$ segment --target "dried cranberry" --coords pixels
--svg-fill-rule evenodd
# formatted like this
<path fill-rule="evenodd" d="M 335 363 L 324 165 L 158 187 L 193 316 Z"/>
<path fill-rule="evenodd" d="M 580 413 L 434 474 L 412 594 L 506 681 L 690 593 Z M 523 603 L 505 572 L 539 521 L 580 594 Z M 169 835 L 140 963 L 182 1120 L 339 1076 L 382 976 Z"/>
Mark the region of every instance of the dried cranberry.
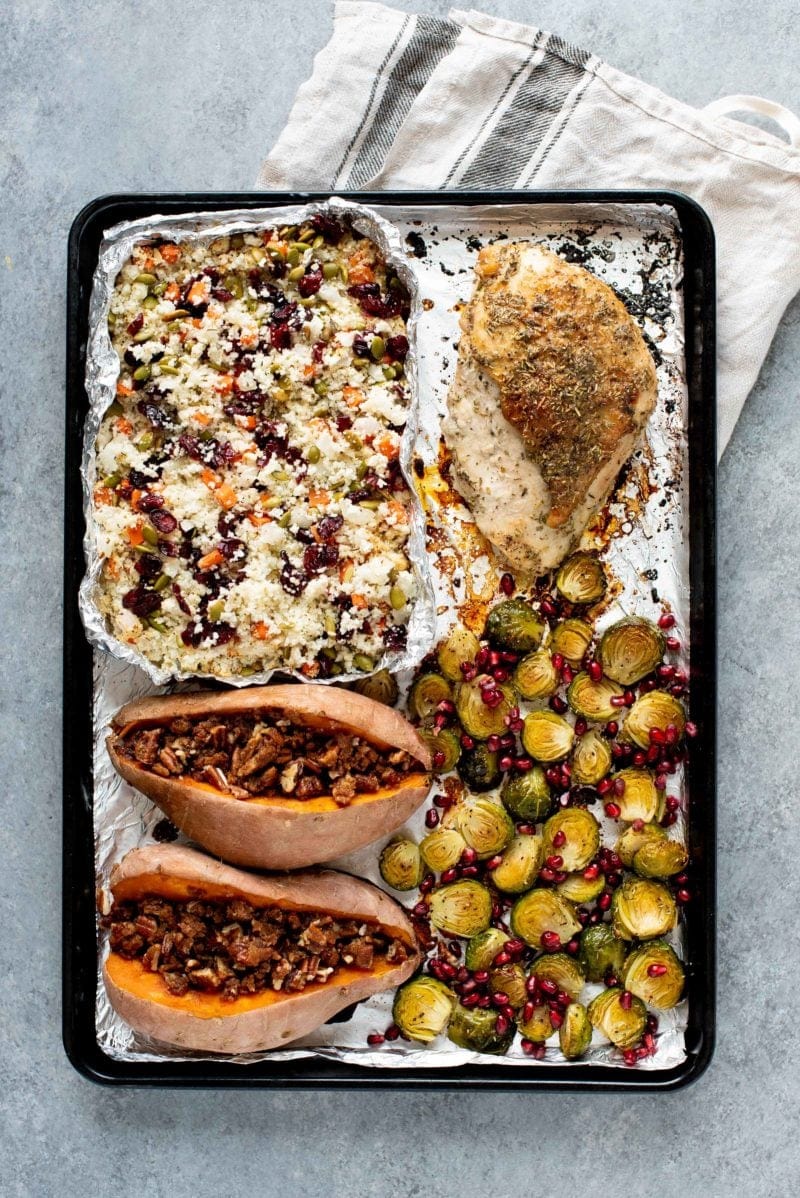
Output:
<path fill-rule="evenodd" d="M 316 531 L 321 540 L 328 541 L 342 528 L 344 521 L 342 515 L 330 515 L 322 518 L 316 525 Z"/>
<path fill-rule="evenodd" d="M 178 446 L 188 456 L 194 460 L 200 460 L 200 442 L 198 438 L 190 434 L 182 434 L 178 439 Z"/>
<path fill-rule="evenodd" d="M 212 297 L 219 302 L 226 303 L 233 299 L 233 294 L 225 288 L 212 288 L 211 293 Z"/>
<path fill-rule="evenodd" d="M 403 361 L 406 357 L 409 351 L 409 342 L 406 336 L 401 334 L 390 337 L 386 343 L 386 351 L 390 358 L 395 361 Z"/>
<path fill-rule="evenodd" d="M 303 568 L 308 575 L 316 574 L 336 564 L 339 559 L 338 547 L 333 543 L 328 542 L 320 545 L 316 544 L 309 545 L 305 550 L 303 556 Z"/>
<path fill-rule="evenodd" d="M 404 294 L 398 290 L 384 298 L 381 294 L 379 285 L 372 283 L 352 285 L 348 290 L 348 294 L 357 300 L 362 310 L 366 315 L 382 318 L 387 318 L 408 313 L 408 301 Z"/>
<path fill-rule="evenodd" d="M 134 336 L 142 329 L 144 322 L 144 315 L 143 312 L 137 315 L 127 326 L 127 331 L 129 335 Z"/>
<path fill-rule="evenodd" d="M 141 364 L 130 348 L 125 350 L 123 357 L 124 362 L 133 369 L 137 368 Z"/>
<path fill-rule="evenodd" d="M 172 591 L 175 598 L 181 611 L 188 616 L 191 615 L 191 610 L 183 596 L 179 584 L 173 582 Z"/>
<path fill-rule="evenodd" d="M 312 361 L 318 364 L 322 362 L 325 348 L 325 342 L 319 341 L 312 346 Z"/>
<path fill-rule="evenodd" d="M 175 557 L 179 556 L 179 547 L 175 543 L 164 540 L 158 540 L 158 550 L 164 555 L 170 557 Z"/>
<path fill-rule="evenodd" d="M 362 336 L 357 334 L 353 339 L 352 346 L 354 356 L 364 358 L 370 358 L 370 346 L 366 339 Z"/>
<path fill-rule="evenodd" d="M 320 234 L 331 244 L 336 245 L 340 240 L 344 234 L 344 229 L 341 223 L 335 218 L 323 213 L 317 213 L 311 220 L 312 227 Z"/>
<path fill-rule="evenodd" d="M 161 600 L 159 594 L 151 590 L 145 590 L 143 586 L 138 586 L 125 593 L 122 599 L 123 606 L 139 618 L 145 618 L 159 609 L 161 605 Z"/>
<path fill-rule="evenodd" d="M 284 564 L 281 569 L 279 578 L 282 587 L 289 595 L 298 596 L 305 590 L 309 580 L 298 567 L 291 562 L 286 553 L 282 552 L 281 556 Z"/>
<path fill-rule="evenodd" d="M 338 432 L 344 432 L 352 428 L 353 420 L 350 416 L 343 414 L 338 416 L 335 421 Z"/>
<path fill-rule="evenodd" d="M 319 263 L 314 262 L 305 275 L 298 280 L 297 285 L 298 291 L 303 298 L 307 298 L 318 293 L 322 284 L 323 278 Z"/>
<path fill-rule="evenodd" d="M 280 350 L 291 348 L 293 341 L 292 333 L 288 325 L 282 324 L 274 324 L 270 326 L 270 344 L 273 349 Z"/>
<path fill-rule="evenodd" d="M 244 541 L 234 538 L 229 538 L 220 542 L 219 548 L 221 553 L 226 560 L 233 562 L 243 562 L 247 556 L 247 547 Z"/>
<path fill-rule="evenodd" d="M 148 493 L 141 497 L 138 502 L 139 510 L 143 512 L 151 512 L 164 506 L 164 500 L 161 495 L 154 493 Z"/>
<path fill-rule="evenodd" d="M 173 413 L 163 407 L 151 397 L 139 401 L 137 405 L 138 410 L 154 428 L 169 428 L 174 427 L 175 422 Z"/>
<path fill-rule="evenodd" d="M 394 624 L 388 626 L 383 633 L 383 641 L 388 650 L 399 651 L 405 648 L 407 643 L 408 631 L 405 625 Z"/>
<path fill-rule="evenodd" d="M 150 521 L 158 531 L 164 534 L 168 534 L 174 531 L 177 527 L 178 523 L 176 518 L 168 511 L 161 509 L 157 509 L 149 513 L 149 517 Z"/>
<path fill-rule="evenodd" d="M 155 477 L 138 470 L 134 468 L 130 470 L 128 480 L 132 488 L 145 490 L 152 482 L 156 481 Z"/>
<path fill-rule="evenodd" d="M 144 581 L 151 582 L 161 574 L 161 565 L 160 561 L 156 555 L 149 553 L 140 555 L 134 565 L 134 569 Z"/>

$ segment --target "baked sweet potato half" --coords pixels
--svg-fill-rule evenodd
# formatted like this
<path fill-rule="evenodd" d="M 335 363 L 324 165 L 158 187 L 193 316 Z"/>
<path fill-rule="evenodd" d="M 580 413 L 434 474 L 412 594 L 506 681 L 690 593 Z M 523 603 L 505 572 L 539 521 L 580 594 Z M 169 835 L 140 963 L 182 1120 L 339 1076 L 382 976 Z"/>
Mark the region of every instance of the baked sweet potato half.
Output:
<path fill-rule="evenodd" d="M 123 778 L 157 804 L 185 835 L 211 852 L 235 864 L 267 869 L 292 869 L 329 860 L 374 841 L 401 826 L 426 797 L 429 788 L 430 750 L 414 728 L 396 711 L 356 693 L 337 688 L 299 684 L 223 692 L 195 692 L 135 700 L 116 714 L 107 743 L 111 761 Z"/>
<path fill-rule="evenodd" d="M 313 1031 L 346 1006 L 404 982 L 418 966 L 420 955 L 412 925 L 399 905 L 371 883 L 331 870 L 276 876 L 253 876 L 183 846 L 157 845 L 134 849 L 113 869 L 110 882 L 113 905 L 100 924 L 109 931 L 109 951 L 102 971 L 111 1006 L 137 1033 L 163 1043 L 197 1051 L 232 1054 L 262 1051 L 285 1045 Z"/>

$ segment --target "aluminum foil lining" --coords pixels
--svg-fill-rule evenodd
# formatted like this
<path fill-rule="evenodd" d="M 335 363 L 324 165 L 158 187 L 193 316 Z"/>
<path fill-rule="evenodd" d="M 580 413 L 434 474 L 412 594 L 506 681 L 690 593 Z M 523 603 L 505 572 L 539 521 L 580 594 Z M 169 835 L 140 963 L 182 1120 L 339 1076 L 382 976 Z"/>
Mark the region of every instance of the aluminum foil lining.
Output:
<path fill-rule="evenodd" d="M 400 447 L 400 464 L 412 497 L 408 552 L 418 591 L 409 617 L 407 644 L 402 651 L 386 652 L 374 669 L 387 668 L 395 671 L 414 666 L 431 647 L 435 623 L 432 577 L 426 552 L 424 517 L 411 480 L 410 463 L 417 432 L 418 404 L 416 333 L 422 309 L 416 275 L 409 265 L 398 229 L 371 209 L 336 197 L 328 202 L 276 208 L 246 209 L 175 216 L 154 216 L 116 225 L 106 232 L 101 245 L 90 301 L 86 372 L 86 388 L 90 403 L 85 425 L 82 473 L 85 525 L 84 548 L 87 570 L 79 591 L 79 608 L 89 643 L 141 669 L 156 686 L 188 679 L 216 679 L 215 674 L 177 673 L 159 667 L 112 634 L 95 601 L 102 565 L 95 538 L 92 499 L 96 478 L 94 446 L 103 416 L 115 397 L 120 364 L 108 333 L 108 315 L 117 276 L 136 245 L 152 237 L 209 243 L 223 235 L 254 231 L 277 225 L 300 224 L 317 213 L 328 213 L 347 217 L 355 229 L 377 244 L 387 263 L 393 267 L 411 296 L 411 312 L 407 323 L 410 349 L 405 365 L 409 394 L 408 416 Z M 231 686 L 264 685 L 278 672 L 308 681 L 301 671 L 275 668 L 260 673 L 220 679 Z M 338 682 L 364 678 L 364 673 L 339 674 Z"/>
<path fill-rule="evenodd" d="M 503 571 L 450 484 L 440 430 L 457 355 L 459 310 L 472 294 L 476 254 L 481 245 L 496 239 L 537 240 L 571 260 L 582 263 L 615 288 L 642 325 L 658 366 L 659 403 L 647 429 L 647 443 L 634 457 L 610 503 L 584 538 L 585 547 L 599 548 L 615 583 L 599 627 L 632 613 L 656 619 L 665 603 L 677 618 L 676 634 L 682 637 L 689 624 L 687 400 L 685 385 L 681 240 L 672 212 L 660 206 L 385 206 L 374 219 L 393 222 L 391 245 L 407 247 L 407 269 L 414 272 L 423 315 L 416 318 L 419 427 L 410 458 L 426 516 L 428 553 L 434 578 L 438 640 L 457 616 L 480 611 L 497 597 L 498 574 Z M 155 689 L 141 669 L 102 653 L 95 653 L 94 813 L 98 886 L 107 888 L 111 866 L 135 845 L 152 842 L 162 814 L 114 773 L 103 744 L 110 718 L 122 703 Z M 252 1062 L 315 1056 L 370 1068 L 449 1067 L 499 1061 L 457 1048 L 442 1035 L 426 1048 L 399 1040 L 374 1049 L 366 1044 L 368 1034 L 383 1031 L 391 1020 L 392 993 L 374 996 L 285 1050 L 226 1058 L 246 1070 Z M 97 1035 L 100 1047 L 115 1059 L 146 1062 L 195 1059 L 199 1056 L 136 1037 L 111 1009 L 98 974 Z M 659 1015 L 658 1054 L 639 1063 L 639 1070 L 672 1068 L 685 1060 L 686 1002 Z M 377 862 L 383 840 L 331 864 L 381 885 Z M 611 1070 L 625 1068 L 619 1052 L 597 1035 L 582 1061 Z M 425 834 L 425 804 L 401 830 L 418 842 Z M 542 1067 L 567 1065 L 555 1038 L 548 1042 Z M 531 1068 L 517 1039 L 502 1064 Z M 669 777 L 668 792 L 688 801 L 683 773 Z M 617 834 L 613 822 L 603 819 L 604 843 L 613 843 Z M 418 900 L 414 892 L 394 896 L 409 908 Z M 670 939 L 680 954 L 684 936 L 679 928 Z M 671 833 L 686 838 L 684 813 Z M 407 669 L 398 676 L 404 694 L 413 672 Z M 589 998 L 602 987 L 587 986 L 583 998 Z"/>

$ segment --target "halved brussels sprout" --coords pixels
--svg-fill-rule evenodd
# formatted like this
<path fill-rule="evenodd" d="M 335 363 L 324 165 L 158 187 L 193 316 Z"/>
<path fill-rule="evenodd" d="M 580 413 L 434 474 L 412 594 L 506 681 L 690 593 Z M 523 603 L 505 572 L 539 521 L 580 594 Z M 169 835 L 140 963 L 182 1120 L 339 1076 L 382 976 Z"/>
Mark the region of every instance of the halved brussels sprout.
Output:
<path fill-rule="evenodd" d="M 387 843 L 381 853 L 379 860 L 379 869 L 384 882 L 395 890 L 405 891 L 415 889 L 421 880 L 423 871 L 423 866 L 418 845 L 410 839 L 399 837 Z"/>
<path fill-rule="evenodd" d="M 597 853 L 600 846 L 600 827 L 594 816 L 586 808 L 568 807 L 558 811 L 547 820 L 543 828 L 544 857 L 555 855 L 562 857 L 562 865 L 557 868 L 568 872 L 573 872 L 581 870 L 588 866 Z"/>
<path fill-rule="evenodd" d="M 458 1003 L 454 1009 L 447 1030 L 447 1036 L 455 1044 L 462 1048 L 477 1052 L 493 1054 L 503 1054 L 507 1052 L 513 1040 L 516 1030 L 513 1023 L 509 1023 L 500 1034 L 497 1029 L 498 1012 L 490 1009 L 482 1009 L 478 1007 L 467 1008 Z"/>
<path fill-rule="evenodd" d="M 527 1000 L 525 971 L 519 963 L 510 962 L 503 965 L 495 967 L 490 970 L 489 984 L 493 993 L 501 992 L 507 995 L 511 1006 L 516 1010 L 522 1007 Z"/>
<path fill-rule="evenodd" d="M 563 1021 L 559 1030 L 559 1045 L 564 1056 L 569 1060 L 577 1059 L 584 1055 L 590 1044 L 592 1036 L 592 1026 L 586 1009 L 581 1003 L 571 1002 L 565 1011 Z"/>
<path fill-rule="evenodd" d="M 503 948 L 510 937 L 500 929 L 491 927 L 470 939 L 465 952 L 465 962 L 466 968 L 472 971 L 488 970 L 492 965 L 497 955 Z"/>
<path fill-rule="evenodd" d="M 457 764 L 457 771 L 461 779 L 471 791 L 480 793 L 489 790 L 498 785 L 502 776 L 498 763 L 498 754 L 489 750 L 484 742 L 476 745 L 474 749 L 462 751 L 461 755 Z"/>
<path fill-rule="evenodd" d="M 544 888 L 530 891 L 517 900 L 511 911 L 511 927 L 514 935 L 524 940 L 526 944 L 537 949 L 543 947 L 542 936 L 546 933 L 556 934 L 560 945 L 567 943 L 581 928 L 571 904 L 553 891 Z"/>
<path fill-rule="evenodd" d="M 466 797 L 455 808 L 456 826 L 470 847 L 476 851 L 480 857 L 491 857 L 502 852 L 510 842 L 514 834 L 514 826 L 504 807 L 494 800 L 480 795 Z"/>
<path fill-rule="evenodd" d="M 557 713 L 548 710 L 532 712 L 525 717 L 522 735 L 524 749 L 536 760 L 548 763 L 561 760 L 569 754 L 574 741 L 574 731 L 571 725 Z"/>
<path fill-rule="evenodd" d="M 622 939 L 631 940 L 635 939 L 644 940 L 662 936 L 674 927 L 677 919 L 677 907 L 674 899 L 668 888 L 658 881 L 631 876 L 627 876 L 620 887 L 614 893 L 611 906 L 612 926 L 615 935 Z"/>
<path fill-rule="evenodd" d="M 664 730 L 672 724 L 676 727 L 678 739 L 682 736 L 685 728 L 686 720 L 684 708 L 677 698 L 664 691 L 654 690 L 640 696 L 632 706 L 623 726 L 623 732 L 626 738 L 631 740 L 641 748 L 648 749 L 650 745 L 650 732 L 654 729 Z"/>
<path fill-rule="evenodd" d="M 578 605 L 586 605 L 596 602 L 603 597 L 606 589 L 606 580 L 602 565 L 596 557 L 586 552 L 576 552 L 563 563 L 556 577 L 556 586 L 561 595 L 571 603 Z"/>
<path fill-rule="evenodd" d="M 393 1005 L 393 1020 L 404 1037 L 422 1043 L 429 1043 L 446 1028 L 457 1001 L 454 993 L 443 983 L 427 975 L 419 975 L 404 984 L 397 990 Z"/>
<path fill-rule="evenodd" d="M 612 763 L 612 754 L 608 740 L 601 736 L 597 731 L 590 729 L 580 738 L 575 746 L 572 757 L 572 779 L 578 784 L 596 786 L 608 772 Z"/>
<path fill-rule="evenodd" d="M 633 951 L 626 960 L 621 980 L 626 989 L 648 1004 L 659 1009 L 670 1009 L 680 1001 L 685 981 L 683 965 L 671 947 L 665 941 L 655 940 Z"/>
<path fill-rule="evenodd" d="M 472 937 L 485 930 L 490 924 L 492 913 L 492 900 L 488 889 L 480 883 L 472 879 L 464 879 L 434 890 L 430 896 L 429 912 L 431 924 L 440 930 L 461 937 Z"/>
<path fill-rule="evenodd" d="M 594 982 L 603 982 L 609 973 L 619 977 L 628 950 L 626 942 L 616 937 L 610 925 L 601 923 L 586 928 L 581 937 L 579 959 L 589 981 Z"/>
<path fill-rule="evenodd" d="M 518 1026 L 522 1035 L 533 1043 L 542 1044 L 550 1038 L 555 1032 L 550 1015 L 550 1010 L 546 1004 L 540 1004 L 535 1007 L 529 1019 L 520 1021 Z"/>
<path fill-rule="evenodd" d="M 506 893 L 517 894 L 525 892 L 533 886 L 543 863 L 544 852 L 542 839 L 537 835 L 523 835 L 514 837 L 503 853 L 501 862 L 492 872 L 492 882 L 497 889 Z"/>
<path fill-rule="evenodd" d="M 437 758 L 434 767 L 436 773 L 447 773 L 454 769 L 461 755 L 462 750 L 459 736 L 451 728 L 444 728 L 437 732 L 433 732 L 425 729 L 421 730 L 421 736 L 429 746 L 433 757 L 438 753 L 443 754 L 443 759 Z"/>
<path fill-rule="evenodd" d="M 665 638 L 658 627 L 646 619 L 635 617 L 628 617 L 611 626 L 602 636 L 597 655 L 606 676 L 627 687 L 637 682 L 653 671 L 662 659 L 665 647 Z"/>
<path fill-rule="evenodd" d="M 398 696 L 398 686 L 395 678 L 387 669 L 381 669 L 370 676 L 357 681 L 353 685 L 353 690 L 365 696 L 388 706 L 392 706 L 396 703 Z"/>
<path fill-rule="evenodd" d="M 512 686 L 504 685 L 497 688 L 503 699 L 493 708 L 483 701 L 481 686 L 491 679 L 489 675 L 479 675 L 474 680 L 460 683 L 456 688 L 455 695 L 456 711 L 464 730 L 472 737 L 483 741 L 491 735 L 504 735 L 509 728 L 505 721 L 516 702 L 516 697 Z"/>
<path fill-rule="evenodd" d="M 586 671 L 577 674 L 567 689 L 567 701 L 575 714 L 590 721 L 605 722 L 612 719 L 619 714 L 619 708 L 610 702 L 611 698 L 622 698 L 625 690 L 606 676 L 595 682 Z"/>
<path fill-rule="evenodd" d="M 456 624 L 452 627 L 443 643 L 438 647 L 437 658 L 440 670 L 445 677 L 454 682 L 459 682 L 464 678 L 460 666 L 463 662 L 473 663 L 480 649 L 480 643 L 476 635 L 469 629 L 460 624 Z"/>
<path fill-rule="evenodd" d="M 573 669 L 581 665 L 593 637 L 593 629 L 587 622 L 576 618 L 570 618 L 559 623 L 553 632 L 549 646 L 550 652 L 561 654 Z"/>
<path fill-rule="evenodd" d="M 635 855 L 648 840 L 660 841 L 666 839 L 667 833 L 658 823 L 645 823 L 640 829 L 633 826 L 628 827 L 619 838 L 614 850 L 626 867 L 631 868 Z"/>
<path fill-rule="evenodd" d="M 649 823 L 659 817 L 663 801 L 662 793 L 655 786 L 654 776 L 646 769 L 631 767 L 619 771 L 615 776 L 615 780 L 620 779 L 624 784 L 624 792 L 620 795 L 614 794 L 614 800 L 620 808 L 620 818 L 627 822 L 643 821 Z"/>
<path fill-rule="evenodd" d="M 440 873 L 456 865 L 467 847 L 466 842 L 460 832 L 455 828 L 440 825 L 426 836 L 419 845 L 421 855 L 426 865 L 436 873 Z"/>
<path fill-rule="evenodd" d="M 523 698 L 529 701 L 548 698 L 557 690 L 559 682 L 559 673 L 554 667 L 549 649 L 540 649 L 525 656 L 519 663 L 514 673 L 513 679 L 516 689 Z"/>
<path fill-rule="evenodd" d="M 629 1004 L 623 1000 L 624 990 L 617 988 L 609 988 L 597 995 L 589 1004 L 587 1013 L 593 1027 L 599 1030 L 617 1047 L 621 1049 L 630 1048 L 640 1040 L 646 1026 L 647 1010 L 642 1000 L 631 993 Z"/>
<path fill-rule="evenodd" d="M 539 646 L 546 626 L 529 603 L 521 599 L 511 599 L 501 602 L 490 611 L 486 621 L 485 634 L 492 642 L 516 652 L 527 652 Z"/>
<path fill-rule="evenodd" d="M 583 969 L 579 962 L 565 953 L 558 952 L 540 957 L 534 964 L 530 973 L 540 981 L 550 981 L 567 994 L 574 1000 L 578 998 L 585 984 L 585 978 Z"/>
<path fill-rule="evenodd" d="M 688 863 L 689 856 L 685 846 L 676 841 L 669 839 L 660 840 L 650 839 L 644 843 L 634 855 L 633 866 L 635 872 L 644 878 L 666 878 L 682 872 Z"/>
<path fill-rule="evenodd" d="M 425 720 L 434 714 L 439 703 L 445 700 L 452 700 L 452 688 L 447 679 L 438 674 L 432 673 L 427 673 L 419 676 L 412 685 L 408 698 L 408 712 L 414 719 Z"/>
<path fill-rule="evenodd" d="M 526 772 L 506 776 L 501 789 L 501 798 L 508 811 L 519 820 L 535 823 L 545 818 L 552 805 L 552 794 L 544 772 L 538 765 Z"/>
<path fill-rule="evenodd" d="M 570 873 L 563 882 L 557 884 L 555 889 L 561 896 L 576 904 L 584 904 L 592 902 L 598 898 L 605 886 L 605 880 L 602 874 L 593 879 L 586 879 L 582 872 Z"/>

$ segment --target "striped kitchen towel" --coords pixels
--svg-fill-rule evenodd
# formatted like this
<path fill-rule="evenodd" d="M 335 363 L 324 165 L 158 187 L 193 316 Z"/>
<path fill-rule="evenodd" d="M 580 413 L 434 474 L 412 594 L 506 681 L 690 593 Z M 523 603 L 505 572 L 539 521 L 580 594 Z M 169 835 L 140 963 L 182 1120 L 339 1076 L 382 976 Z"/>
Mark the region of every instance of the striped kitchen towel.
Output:
<path fill-rule="evenodd" d="M 719 337 L 719 449 L 724 447 L 763 362 L 781 315 L 800 287 L 800 121 L 780 106 L 751 97 L 731 97 L 699 111 L 671 98 L 547 32 L 474 12 L 452 11 L 447 19 L 407 14 L 380 4 L 341 0 L 335 7 L 333 38 L 316 58 L 312 77 L 300 88 L 287 125 L 261 169 L 256 186 L 271 189 L 325 190 L 382 189 L 666 188 L 684 191 L 703 205 L 714 222 L 718 245 Z M 767 113 L 784 126 L 789 142 L 727 116 L 746 107 Z"/>

